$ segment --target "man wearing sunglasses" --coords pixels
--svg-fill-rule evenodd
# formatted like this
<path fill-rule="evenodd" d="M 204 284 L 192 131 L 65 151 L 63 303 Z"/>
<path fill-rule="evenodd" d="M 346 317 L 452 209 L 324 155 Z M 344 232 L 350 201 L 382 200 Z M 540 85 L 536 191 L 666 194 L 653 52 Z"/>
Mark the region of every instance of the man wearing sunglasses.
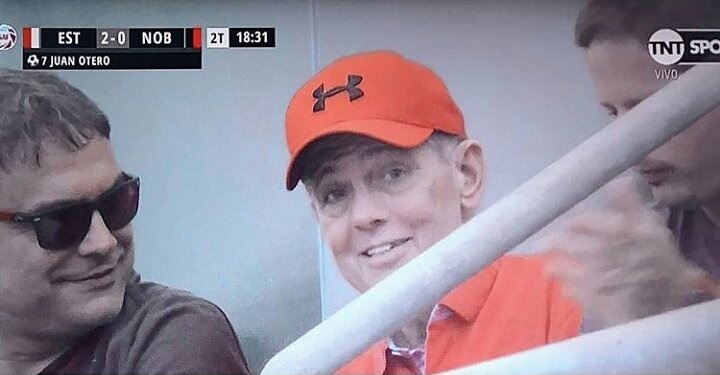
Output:
<path fill-rule="evenodd" d="M 138 178 L 123 171 L 115 160 L 109 139 L 110 127 L 104 114 L 83 93 L 53 75 L 0 69 L 0 374 L 107 373 L 247 373 L 245 361 L 233 330 L 223 312 L 213 304 L 185 293 L 156 284 L 140 282 L 133 270 L 134 249 L 131 222 L 138 210 L 140 183 Z"/>

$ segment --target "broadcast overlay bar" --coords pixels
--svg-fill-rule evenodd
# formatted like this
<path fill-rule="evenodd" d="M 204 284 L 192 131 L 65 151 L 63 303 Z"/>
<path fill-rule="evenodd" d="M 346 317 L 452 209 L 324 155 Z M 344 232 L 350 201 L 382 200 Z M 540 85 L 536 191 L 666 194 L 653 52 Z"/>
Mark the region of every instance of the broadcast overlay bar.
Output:
<path fill-rule="evenodd" d="M 23 32 L 23 70 L 154 70 L 177 69 L 202 69 L 202 27 L 184 28 L 46 28 L 24 27 Z"/>

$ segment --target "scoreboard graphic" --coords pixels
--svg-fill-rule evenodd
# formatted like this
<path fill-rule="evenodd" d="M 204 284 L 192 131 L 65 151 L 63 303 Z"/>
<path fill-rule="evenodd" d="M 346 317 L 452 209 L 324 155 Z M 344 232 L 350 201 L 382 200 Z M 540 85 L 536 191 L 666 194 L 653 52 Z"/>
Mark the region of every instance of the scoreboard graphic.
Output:
<path fill-rule="evenodd" d="M 23 56 L 23 70 L 143 70 L 202 69 L 203 37 L 203 29 L 198 26 L 185 28 L 50 28 L 24 27 L 22 35 Z M 275 48 L 275 27 L 240 28 L 216 27 L 207 29 L 207 48 Z"/>
<path fill-rule="evenodd" d="M 24 27 L 23 32 L 23 69 L 28 70 L 119 70 L 202 69 L 202 27 L 186 28 L 44 28 Z"/>

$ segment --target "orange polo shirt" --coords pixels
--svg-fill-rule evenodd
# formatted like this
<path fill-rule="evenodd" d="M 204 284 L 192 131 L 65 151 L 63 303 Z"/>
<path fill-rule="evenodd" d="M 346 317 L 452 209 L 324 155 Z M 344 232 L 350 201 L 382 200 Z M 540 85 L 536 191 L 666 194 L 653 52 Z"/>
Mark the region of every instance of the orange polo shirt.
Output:
<path fill-rule="evenodd" d="M 438 320 L 431 320 L 428 326 L 425 350 L 425 373 L 442 372 L 576 336 L 580 333 L 581 311 L 578 305 L 562 295 L 559 282 L 549 277 L 545 271 L 545 264 L 548 258 L 544 256 L 522 256 L 506 255 L 450 292 L 438 303 L 453 312 L 448 317 Z M 387 342 L 383 340 L 349 363 L 337 373 L 342 374 L 412 374 L 414 366 L 389 353 Z"/>

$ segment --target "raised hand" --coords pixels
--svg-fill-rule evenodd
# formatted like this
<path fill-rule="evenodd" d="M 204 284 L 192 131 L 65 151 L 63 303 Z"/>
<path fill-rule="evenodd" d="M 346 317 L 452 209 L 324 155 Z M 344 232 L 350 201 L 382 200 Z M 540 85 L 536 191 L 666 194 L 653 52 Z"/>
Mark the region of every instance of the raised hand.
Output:
<path fill-rule="evenodd" d="M 674 309 L 686 305 L 695 283 L 704 273 L 683 257 L 670 230 L 666 227 L 664 218 L 645 204 L 631 177 L 623 177 L 611 182 L 607 187 L 608 200 L 606 208 L 587 211 L 567 218 L 540 243 L 541 249 L 559 253 L 551 265 L 551 272 L 563 281 L 566 293 L 581 303 L 589 330 L 604 328 Z"/>

